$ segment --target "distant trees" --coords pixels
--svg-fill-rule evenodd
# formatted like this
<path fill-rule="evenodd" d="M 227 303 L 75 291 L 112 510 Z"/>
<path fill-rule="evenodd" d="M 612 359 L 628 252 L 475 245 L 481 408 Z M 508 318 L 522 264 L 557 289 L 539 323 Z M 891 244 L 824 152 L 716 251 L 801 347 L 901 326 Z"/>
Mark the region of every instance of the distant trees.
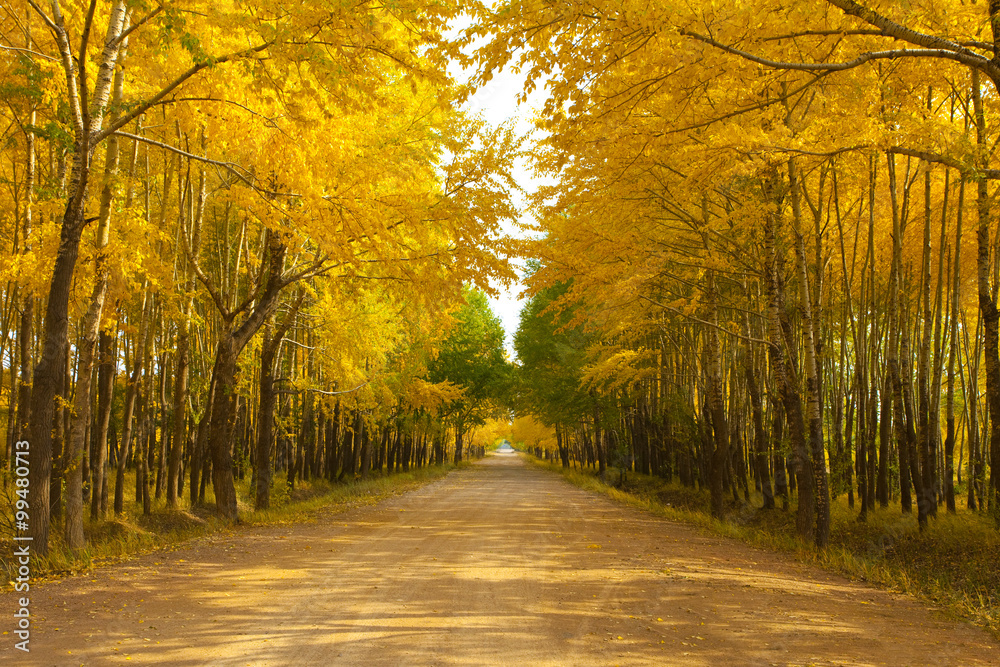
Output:
<path fill-rule="evenodd" d="M 568 306 L 561 311 L 558 301 L 569 289 L 569 284 L 558 284 L 546 288 L 529 298 L 522 310 L 519 326 L 514 338 L 514 346 L 518 360 L 516 412 L 523 415 L 534 415 L 557 434 L 556 441 L 563 467 L 569 467 L 569 434 L 594 413 L 595 397 L 582 386 L 583 372 L 590 337 L 584 332 L 582 324 L 573 324 L 576 308 Z M 539 266 L 536 262 L 529 267 L 536 271 Z"/>
<path fill-rule="evenodd" d="M 459 396 L 443 405 L 443 414 L 455 430 L 455 462 L 463 460 L 464 437 L 470 427 L 484 424 L 488 418 L 504 412 L 511 381 L 511 371 L 504 352 L 504 333 L 499 320 L 491 311 L 485 294 L 480 290 L 468 288 L 463 291 L 464 301 L 454 316 L 455 321 L 450 333 L 441 343 L 436 358 L 429 363 L 429 377 L 432 382 L 452 384 L 460 392 Z"/>

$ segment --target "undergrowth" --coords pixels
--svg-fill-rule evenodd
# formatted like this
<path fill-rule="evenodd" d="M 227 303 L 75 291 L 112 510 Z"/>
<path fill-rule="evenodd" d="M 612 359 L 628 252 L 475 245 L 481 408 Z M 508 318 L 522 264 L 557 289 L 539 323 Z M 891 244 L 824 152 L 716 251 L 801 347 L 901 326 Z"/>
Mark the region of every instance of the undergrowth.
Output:
<path fill-rule="evenodd" d="M 331 483 L 323 479 L 296 482 L 295 488 L 289 490 L 283 476 L 275 476 L 271 509 L 259 511 L 253 510 L 253 496 L 249 479 L 236 481 L 239 515 L 238 525 L 215 517 L 215 500 L 211 488 L 206 489 L 205 503 L 191 507 L 186 495 L 175 509 L 167 509 L 164 497 L 153 501 L 151 513 L 144 516 L 141 505 L 129 500 L 122 515 L 115 517 L 112 510 L 106 519 L 92 521 L 89 517 L 89 502 L 85 508 L 85 533 L 88 543 L 86 548 L 73 552 L 67 548 L 62 538 L 62 521 L 54 520 L 50 533 L 49 555 L 42 557 L 33 554 L 31 577 L 36 581 L 72 574 L 161 548 L 172 547 L 195 537 L 235 530 L 242 526 L 261 526 L 315 521 L 330 513 L 339 513 L 355 507 L 373 504 L 442 477 L 455 468 L 454 464 L 415 469 L 408 472 L 374 476 L 345 483 Z M 0 535 L 4 543 L 10 544 L 13 536 L 12 516 L 13 484 L 5 472 L 0 479 Z M 11 589 L 16 565 L 12 562 L 9 548 L 0 553 L 0 572 L 7 590 Z M 126 476 L 126 499 L 134 496 L 134 474 Z M 113 477 L 109 495 L 109 503 L 114 503 Z"/>
<path fill-rule="evenodd" d="M 622 483 L 618 472 L 609 472 L 604 483 L 593 473 L 574 469 L 564 470 L 559 465 L 535 460 L 536 465 L 560 473 L 576 486 L 605 495 L 617 501 L 669 519 L 696 525 L 713 533 L 731 537 L 757 547 L 791 553 L 802 560 L 861 581 L 938 603 L 952 614 L 972 621 L 1000 637 L 1000 535 L 991 517 L 962 509 L 956 514 L 948 514 L 943 504 L 925 531 L 919 531 L 915 514 L 902 514 L 898 503 L 870 511 L 865 521 L 859 521 L 857 507 L 851 510 L 844 495 L 832 501 L 830 544 L 822 550 L 795 537 L 794 501 L 788 509 L 762 510 L 759 493 L 750 503 L 728 497 L 726 521 L 711 518 L 708 491 L 688 488 L 677 483 L 630 472 Z"/>

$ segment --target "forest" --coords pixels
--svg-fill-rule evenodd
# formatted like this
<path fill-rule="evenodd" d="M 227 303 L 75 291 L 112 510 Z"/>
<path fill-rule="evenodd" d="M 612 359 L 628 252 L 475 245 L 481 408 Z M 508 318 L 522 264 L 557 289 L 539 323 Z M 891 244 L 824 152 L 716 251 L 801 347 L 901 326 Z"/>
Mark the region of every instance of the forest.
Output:
<path fill-rule="evenodd" d="M 527 68 L 551 93 L 536 122 L 544 134 L 535 150 L 537 167 L 558 180 L 534 194 L 540 232 L 528 281 L 530 296 L 515 342 L 521 364 L 539 380 L 528 387 L 527 402 L 540 423 L 524 426 L 568 466 L 573 460 L 601 471 L 619 466 L 709 489 L 713 516 L 724 517 L 727 497 L 758 495 L 764 508 L 794 505 L 796 533 L 822 548 L 829 542 L 831 498 L 844 497 L 862 521 L 871 509 L 894 505 L 926 526 L 940 512 L 989 512 L 1000 525 L 1000 376 L 997 298 L 996 126 L 1000 6 L 949 2 L 915 3 L 903 9 L 834 0 L 802 3 L 698 3 L 691 9 L 590 5 L 580 8 L 536 5 L 534 12 L 502 11 L 483 21 L 478 36 L 504 35 L 476 51 L 487 73 L 508 64 Z"/>
<path fill-rule="evenodd" d="M 931 0 L 904 5 L 836 0 L 666 3 L 610 2 L 393 3 L 13 0 L 0 8 L 0 418 L 7 503 L 28 509 L 34 549 L 83 549 L 96 526 L 125 514 L 208 506 L 225 522 L 305 479 L 338 483 L 477 455 L 503 436 L 567 467 L 653 476 L 707 492 L 715 519 L 740 501 L 793 514 L 797 538 L 822 549 L 830 540 L 831 504 L 844 500 L 860 521 L 878 508 L 915 515 L 921 530 L 943 513 L 971 513 L 1000 525 L 1000 234 L 996 154 L 1000 138 L 1000 4 Z M 462 104 L 502 70 L 524 76 L 523 98 L 544 89 L 530 137 L 488 124 Z M 526 299 L 510 360 L 486 295 L 521 279 Z M 518 210 L 517 163 L 524 159 L 548 181 Z M 29 445 L 30 473 L 19 498 L 15 484 L 21 442 Z"/>
<path fill-rule="evenodd" d="M 3 183 L 2 328 L 4 457 L 10 520 L 25 507 L 36 553 L 45 554 L 52 542 L 73 551 L 86 547 L 88 526 L 134 511 L 197 506 L 208 498 L 219 518 L 237 520 L 239 501 L 267 509 L 272 489 L 315 477 L 337 482 L 444 460 L 446 441 L 452 459 L 480 450 L 462 436 L 491 404 L 485 389 L 506 373 L 502 332 L 478 287 L 513 276 L 505 261 L 515 243 L 499 234 L 499 223 L 514 216 L 509 173 L 518 145 L 509 131 L 466 116 L 453 102 L 463 91 L 446 73 L 448 48 L 440 34 L 457 7 L 320 6 L 126 2 L 38 3 L 7 3 L 2 10 Z M 30 472 L 27 492 L 15 497 L 13 473 L 23 459 Z"/>

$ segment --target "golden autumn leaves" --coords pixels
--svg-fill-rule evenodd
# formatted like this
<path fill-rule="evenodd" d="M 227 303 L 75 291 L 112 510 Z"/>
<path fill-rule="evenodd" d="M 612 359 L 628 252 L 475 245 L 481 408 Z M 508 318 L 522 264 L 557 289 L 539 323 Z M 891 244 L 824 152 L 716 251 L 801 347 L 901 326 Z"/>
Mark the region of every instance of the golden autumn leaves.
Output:
<path fill-rule="evenodd" d="M 239 4 L 210 2 L 40 4 L 30 1 L 5 5 L 2 32 L 4 80 L 19 84 L 5 89 L 7 209 L 2 231 L 13 243 L 1 273 L 11 287 L 4 302 L 22 308 L 37 301 L 43 326 L 26 321 L 16 335 L 25 342 L 21 378 L 34 406 L 15 428 L 28 429 L 39 459 L 35 506 L 49 493 L 53 419 L 66 420 L 71 459 L 61 463 L 77 485 L 88 415 L 54 406 L 73 389 L 61 381 L 69 362 L 77 383 L 95 373 L 94 351 L 99 329 L 121 341 L 132 384 L 128 394 L 141 411 L 153 398 L 143 377 L 180 378 L 158 394 L 171 422 L 151 427 L 170 460 L 167 498 L 174 502 L 182 455 L 213 459 L 220 512 L 236 513 L 221 485 L 232 478 L 227 424 L 253 392 L 253 364 L 242 354 L 260 328 L 282 324 L 281 312 L 302 319 L 283 327 L 313 358 L 285 352 L 294 391 L 341 397 L 372 421 L 380 410 L 431 411 L 455 396 L 454 387 L 430 388 L 422 379 L 435 341 L 444 334 L 448 311 L 459 306 L 462 284 L 510 280 L 500 222 L 513 217 L 508 176 L 517 146 L 512 137 L 466 117 L 450 102 L 458 90 L 445 71 L 447 46 L 440 36 L 459 5 L 296 3 Z M 67 533 L 71 548 L 81 546 L 80 486 L 71 486 Z M 36 541 L 43 552 L 48 541 L 48 515 L 39 517 Z M 83 406 L 96 382 L 79 384 Z M 90 224 L 98 208 L 108 211 L 99 226 Z M 99 450 L 108 446 L 104 429 Z"/>
<path fill-rule="evenodd" d="M 721 490 L 748 474 L 769 498 L 772 474 L 794 475 L 800 495 L 799 533 L 825 545 L 829 482 L 835 495 L 858 484 L 864 509 L 897 487 L 906 510 L 915 491 L 922 525 L 944 495 L 954 470 L 938 464 L 954 446 L 960 370 L 985 368 L 991 430 L 1000 424 L 1000 376 L 995 339 L 995 249 L 987 247 L 996 230 L 991 214 L 995 159 L 998 9 L 990 5 L 942 1 L 903 6 L 836 0 L 789 3 L 747 2 L 643 3 L 594 1 L 577 3 L 510 2 L 480 13 L 469 35 L 485 74 L 512 64 L 530 73 L 527 89 L 544 82 L 551 94 L 537 120 L 536 167 L 558 184 L 540 190 L 534 201 L 544 237 L 533 246 L 542 264 L 529 281 L 532 295 L 563 290 L 550 315 L 567 310 L 593 337 L 577 376 L 594 398 L 565 421 L 579 435 L 581 456 L 587 457 L 608 419 L 638 467 L 649 465 L 647 451 L 664 455 L 658 464 L 683 478 L 690 454 L 701 467 L 693 481 L 713 487 L 713 504 L 721 514 Z M 964 348 L 957 331 L 977 332 L 976 318 L 984 324 L 983 347 Z M 979 235 L 960 234 L 962 216 L 978 219 Z M 892 481 L 886 470 L 897 449 L 904 470 Z M 974 404 L 984 383 L 976 379 L 961 394 Z M 876 447 L 876 424 L 891 423 L 882 450 Z M 676 411 L 697 428 L 680 435 Z M 976 182 L 977 204 L 959 193 Z M 985 457 L 1000 471 L 1000 447 Z M 953 417 L 946 445 L 944 413 Z"/>

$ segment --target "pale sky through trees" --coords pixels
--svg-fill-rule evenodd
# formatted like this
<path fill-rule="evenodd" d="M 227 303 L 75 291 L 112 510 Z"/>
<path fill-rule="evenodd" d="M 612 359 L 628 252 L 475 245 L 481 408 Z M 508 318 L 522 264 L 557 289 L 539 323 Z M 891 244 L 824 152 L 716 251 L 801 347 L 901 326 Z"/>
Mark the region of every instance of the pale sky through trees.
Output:
<path fill-rule="evenodd" d="M 465 108 L 472 113 L 480 114 L 494 127 L 510 121 L 514 122 L 515 132 L 523 136 L 532 130 L 532 117 L 536 108 L 544 101 L 545 89 L 542 85 L 535 89 L 527 102 L 519 105 L 516 99 L 523 88 L 524 76 L 506 69 L 495 75 L 491 81 L 467 101 Z M 514 357 L 513 336 L 517 329 L 523 299 L 518 298 L 524 286 L 519 283 L 514 283 L 507 289 L 500 288 L 499 297 L 490 297 L 489 302 L 494 313 L 501 319 L 506 335 L 505 346 L 510 356 Z M 519 185 L 530 195 L 544 180 L 535 176 L 526 159 L 522 158 L 513 174 Z M 522 221 L 530 221 L 531 214 L 526 209 L 526 197 L 515 193 L 514 200 L 522 211 Z M 504 232 L 518 237 L 523 233 L 511 224 L 504 224 Z M 459 80 L 463 79 L 461 69 L 456 66 L 452 73 Z M 518 272 L 523 268 L 523 261 L 517 260 Z M 531 145 L 526 141 L 523 148 L 528 151 Z"/>

